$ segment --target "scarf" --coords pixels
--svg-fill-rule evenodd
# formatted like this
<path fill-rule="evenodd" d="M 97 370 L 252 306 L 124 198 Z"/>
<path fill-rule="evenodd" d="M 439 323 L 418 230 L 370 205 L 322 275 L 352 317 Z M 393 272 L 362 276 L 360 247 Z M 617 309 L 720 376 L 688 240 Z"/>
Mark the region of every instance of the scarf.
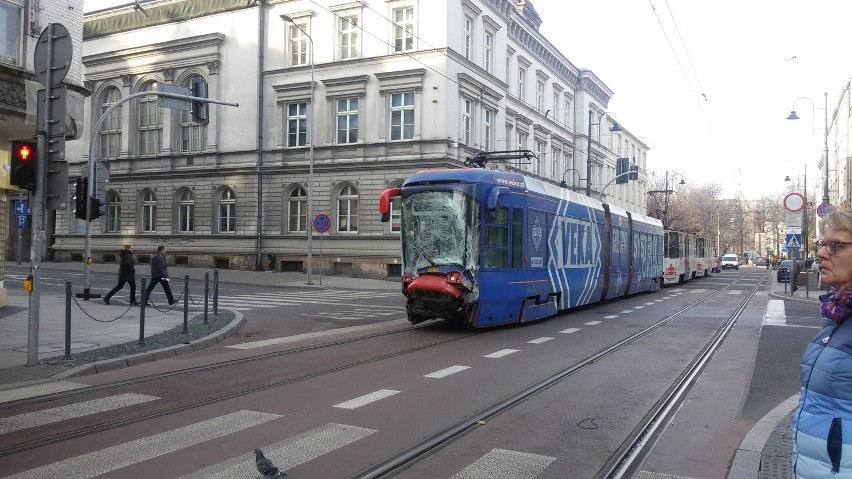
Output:
<path fill-rule="evenodd" d="M 852 287 L 844 287 L 839 289 L 832 287 L 829 292 L 824 298 L 820 311 L 823 316 L 834 321 L 838 325 L 843 322 L 846 318 L 852 316 Z"/>

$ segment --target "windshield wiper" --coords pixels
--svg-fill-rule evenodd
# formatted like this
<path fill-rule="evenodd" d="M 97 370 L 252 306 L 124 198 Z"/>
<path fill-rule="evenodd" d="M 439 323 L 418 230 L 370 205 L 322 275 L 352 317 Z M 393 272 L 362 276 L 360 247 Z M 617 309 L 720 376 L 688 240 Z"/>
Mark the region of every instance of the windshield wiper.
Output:
<path fill-rule="evenodd" d="M 432 267 L 438 267 L 437 263 L 432 260 L 418 243 L 411 238 L 412 235 L 406 234 L 406 239 L 411 242 L 412 245 L 416 248 L 423 258 L 427 260 Z"/>

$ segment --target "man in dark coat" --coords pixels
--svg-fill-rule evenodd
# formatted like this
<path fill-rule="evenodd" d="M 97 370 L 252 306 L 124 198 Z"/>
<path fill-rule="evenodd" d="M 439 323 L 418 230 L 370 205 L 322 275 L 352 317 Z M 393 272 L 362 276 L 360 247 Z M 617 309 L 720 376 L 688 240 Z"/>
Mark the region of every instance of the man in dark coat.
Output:
<path fill-rule="evenodd" d="M 151 271 L 151 281 L 149 285 L 146 289 L 146 297 L 149 297 L 153 289 L 156 284 L 161 284 L 167 297 L 169 306 L 176 303 L 173 297 L 169 282 L 169 278 L 166 259 L 164 253 L 166 248 L 162 245 L 157 247 L 157 252 L 152 256 L 150 261 Z"/>
<path fill-rule="evenodd" d="M 136 288 L 135 277 L 135 262 L 133 256 L 132 245 L 128 244 L 120 252 L 120 261 L 118 279 L 118 284 L 108 293 L 103 298 L 104 303 L 110 304 L 110 298 L 124 287 L 125 283 L 130 284 L 130 304 L 134 305 L 138 304 L 135 297 Z"/>

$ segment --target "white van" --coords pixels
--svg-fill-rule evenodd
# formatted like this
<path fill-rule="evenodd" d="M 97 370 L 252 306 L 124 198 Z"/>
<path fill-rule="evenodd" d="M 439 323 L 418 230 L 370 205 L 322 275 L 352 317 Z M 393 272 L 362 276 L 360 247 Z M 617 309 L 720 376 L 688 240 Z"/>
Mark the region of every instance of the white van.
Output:
<path fill-rule="evenodd" d="M 721 265 L 722 269 L 727 269 L 731 268 L 739 270 L 739 260 L 737 254 L 726 254 L 722 256 Z"/>

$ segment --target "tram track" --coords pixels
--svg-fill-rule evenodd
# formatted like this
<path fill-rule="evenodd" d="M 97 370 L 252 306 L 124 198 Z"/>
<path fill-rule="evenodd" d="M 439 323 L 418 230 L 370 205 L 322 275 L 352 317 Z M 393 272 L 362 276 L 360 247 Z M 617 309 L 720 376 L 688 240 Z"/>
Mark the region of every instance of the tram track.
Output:
<path fill-rule="evenodd" d="M 745 278 L 741 277 L 730 284 L 701 298 L 630 336 L 609 345 L 562 369 L 519 390 L 428 437 L 382 462 L 363 469 L 350 478 L 355 479 L 368 479 L 392 477 L 447 446 L 486 423 L 580 371 L 667 324 L 741 282 Z M 755 286 L 751 288 L 735 310 L 663 396 L 654 406 L 595 477 L 603 479 L 630 477 L 624 475 L 634 472 L 652 446 L 660 429 L 676 410 L 713 355 L 755 294 L 765 283 L 767 275 L 763 275 Z"/>

